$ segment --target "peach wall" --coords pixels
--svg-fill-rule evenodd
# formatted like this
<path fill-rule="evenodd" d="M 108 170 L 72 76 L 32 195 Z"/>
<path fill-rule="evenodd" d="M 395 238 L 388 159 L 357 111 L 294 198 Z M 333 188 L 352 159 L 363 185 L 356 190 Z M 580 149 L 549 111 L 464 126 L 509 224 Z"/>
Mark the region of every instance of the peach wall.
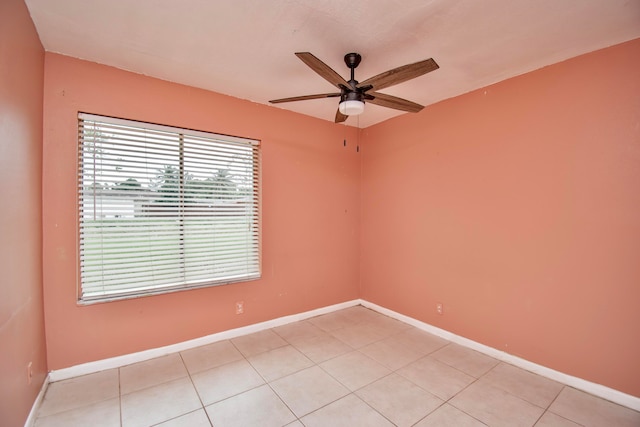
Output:
<path fill-rule="evenodd" d="M 42 299 L 42 238 L 41 225 L 42 107 L 44 64 L 44 52 L 23 0 L 3 0 L 0 5 L 0 275 L 0 426 L 23 426 L 44 381 L 47 371 Z M 30 385 L 27 376 L 27 364 L 32 363 L 33 376 Z"/>
<path fill-rule="evenodd" d="M 559 63 L 429 107 L 416 115 L 406 115 L 366 129 L 362 151 L 361 298 L 533 362 L 640 397 L 640 68 L 640 39 Z M 444 316 L 436 315 L 436 302 L 444 303 Z"/>
<path fill-rule="evenodd" d="M 49 367 L 54 370 L 82 363 L 166 345 L 254 323 L 358 298 L 359 190 L 359 156 L 353 146 L 342 147 L 345 136 L 353 144 L 356 131 L 352 128 L 221 95 L 47 52 L 45 59 L 44 132 L 44 243 L 45 311 Z M 76 156 L 78 111 L 101 114 L 259 139 L 262 143 L 263 278 L 257 281 L 87 306 L 76 305 Z M 235 301 L 245 301 L 245 315 L 235 315 Z"/>

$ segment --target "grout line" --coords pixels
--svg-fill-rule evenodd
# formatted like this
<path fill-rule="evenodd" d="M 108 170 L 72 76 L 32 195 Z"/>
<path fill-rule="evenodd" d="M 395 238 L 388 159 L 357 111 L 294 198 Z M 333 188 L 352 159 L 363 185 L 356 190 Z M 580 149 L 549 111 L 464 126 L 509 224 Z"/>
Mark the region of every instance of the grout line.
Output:
<path fill-rule="evenodd" d="M 195 385 L 192 378 L 191 373 L 187 367 L 182 355 L 180 351 L 178 354 L 182 364 L 192 385 L 201 404 L 201 406 L 204 410 L 204 404 L 196 386 Z"/>
<path fill-rule="evenodd" d="M 545 410 L 545 411 L 541 416 L 541 417 L 548 412 L 556 416 L 582 427 L 584 427 L 584 425 L 580 423 L 579 424 L 576 420 L 572 420 L 562 415 L 556 413 L 550 410 L 551 407 L 559 397 L 562 392 L 566 389 L 571 387 L 567 385 L 563 385 L 563 386 L 554 398 L 549 404 Z"/>
<path fill-rule="evenodd" d="M 476 383 L 481 379 L 479 378 L 475 378 L 471 383 L 464 387 L 453 395 L 448 399 L 447 399 L 445 403 L 448 404 L 459 411 L 485 425 L 488 425 L 482 421 L 471 414 L 470 414 L 463 409 L 459 407 L 454 405 L 451 401 L 456 397 Z"/>
<path fill-rule="evenodd" d="M 566 386 L 563 385 L 558 392 L 554 397 L 547 405 L 544 409 L 543 413 L 538 418 L 534 424 L 534 427 L 542 418 L 547 413 L 554 413 L 549 410 L 549 409 L 552 405 L 557 399 Z M 567 420 L 577 424 L 579 424 L 578 423 L 572 420 Z M 561 417 L 565 420 L 567 418 Z M 558 414 L 553 414 L 556 415 Z"/>
<path fill-rule="evenodd" d="M 421 418 L 419 419 L 413 424 L 414 426 L 418 424 L 431 415 L 447 404 L 447 402 L 443 400 L 442 403 Z"/>
<path fill-rule="evenodd" d="M 122 393 L 122 388 L 120 383 L 120 392 L 122 396 L 126 396 L 135 393 L 150 389 L 156 387 L 172 382 L 180 380 L 190 375 L 190 374 L 183 361 L 180 353 L 177 353 L 183 364 L 187 375 L 182 375 L 174 378 L 170 378 L 163 380 L 160 382 L 151 384 L 138 389 L 131 390 L 126 393 Z M 106 369 L 106 371 L 113 369 L 117 369 L 119 377 L 120 379 L 120 370 L 127 367 L 144 363 L 172 356 L 176 354 L 176 353 L 168 354 L 167 355 L 159 356 L 155 358 L 139 362 L 134 363 L 117 368 Z"/>
<path fill-rule="evenodd" d="M 270 382 L 266 383 L 266 384 L 272 392 L 287 408 L 291 413 L 294 416 L 295 420 L 287 424 L 287 425 L 292 423 L 296 421 L 300 421 L 301 422 L 299 418 L 292 409 L 282 398 L 271 385 L 271 383 Z"/>
<path fill-rule="evenodd" d="M 535 421 L 535 422 L 531 425 L 535 427 L 541 419 L 545 414 L 547 412 L 545 409 Z"/>
<path fill-rule="evenodd" d="M 359 396 L 354 392 L 351 393 L 353 396 L 361 401 L 375 412 L 377 413 L 392 424 L 392 425 L 397 426 L 397 424 L 383 414 L 375 408 L 372 406 L 365 400 Z M 368 384 L 357 390 L 360 390 L 365 387 L 369 385 L 370 384 Z M 389 374 L 390 376 L 393 372 Z M 371 384 L 374 382 L 370 383 Z"/>
<path fill-rule="evenodd" d="M 563 385 L 562 386 L 558 392 L 547 406 L 544 411 L 548 411 L 556 400 L 557 400 L 564 389 L 568 387 L 569 386 Z M 559 384 L 561 384 L 560 382 Z"/>
<path fill-rule="evenodd" d="M 280 399 L 296 418 L 297 421 L 304 425 L 301 419 L 302 418 L 346 396 L 339 397 L 339 398 L 325 405 L 299 417 L 287 403 L 283 399 L 271 385 L 271 382 L 266 383 L 276 395 Z M 296 373 L 306 369 L 310 369 L 316 367 L 323 371 L 325 371 L 319 365 L 319 364 L 310 358 L 302 351 L 295 347 L 295 345 L 279 334 L 275 331 L 274 331 L 277 335 L 281 337 L 290 346 L 303 355 L 312 363 L 312 366 L 299 370 L 294 373 L 285 376 L 272 381 L 277 381 L 288 376 Z M 313 325 L 324 333 L 330 335 L 330 333 L 315 325 Z"/>
<path fill-rule="evenodd" d="M 242 357 L 242 359 L 234 360 L 218 366 L 201 371 L 199 372 L 205 372 L 208 370 L 215 369 L 237 362 L 244 360 L 262 379 L 263 383 L 219 400 L 207 406 L 211 406 L 238 396 L 250 391 L 254 390 L 267 385 L 278 398 L 289 410 L 295 418 L 293 422 L 299 419 L 295 414 L 275 391 L 270 385 L 270 382 L 252 365 L 247 356 L 245 356 L 230 338 L 228 341 Z M 209 422 L 213 427 L 213 422 L 210 417 L 202 400 L 196 388 L 197 393 Z M 284 347 L 283 345 L 263 352 L 258 353 L 248 357 L 251 357 L 262 354 Z M 195 389 L 195 384 L 192 379 L 191 380 Z M 285 339 L 281 337 L 284 341 L 288 343 Z M 191 379 L 191 373 L 189 371 L 189 373 Z"/>
<path fill-rule="evenodd" d="M 294 421 L 298 421 L 301 423 L 300 419 L 290 406 L 286 403 L 282 397 L 278 394 L 276 390 L 272 387 L 271 382 L 267 382 L 266 384 L 272 392 L 287 408 L 291 413 L 294 416 L 295 420 L 287 424 L 287 425 L 293 423 Z M 278 380 L 273 380 L 276 381 Z"/>

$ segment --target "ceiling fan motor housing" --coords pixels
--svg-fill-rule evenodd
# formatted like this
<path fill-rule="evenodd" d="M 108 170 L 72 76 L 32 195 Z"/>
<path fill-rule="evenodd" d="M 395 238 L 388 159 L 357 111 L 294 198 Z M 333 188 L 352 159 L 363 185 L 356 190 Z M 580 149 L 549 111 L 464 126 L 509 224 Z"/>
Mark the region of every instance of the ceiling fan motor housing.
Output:
<path fill-rule="evenodd" d="M 349 101 L 357 101 L 364 102 L 364 99 L 363 94 L 358 91 L 343 91 L 340 98 L 340 102 Z"/>

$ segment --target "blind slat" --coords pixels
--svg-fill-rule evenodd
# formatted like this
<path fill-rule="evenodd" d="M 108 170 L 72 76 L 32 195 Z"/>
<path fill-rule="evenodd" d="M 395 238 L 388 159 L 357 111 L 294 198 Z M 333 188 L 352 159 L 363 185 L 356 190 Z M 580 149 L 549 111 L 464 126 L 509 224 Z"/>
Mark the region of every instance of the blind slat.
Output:
<path fill-rule="evenodd" d="M 79 298 L 87 302 L 136 296 L 260 278 L 259 185 L 259 141 L 79 113 L 78 186 L 79 246 L 80 277 Z"/>

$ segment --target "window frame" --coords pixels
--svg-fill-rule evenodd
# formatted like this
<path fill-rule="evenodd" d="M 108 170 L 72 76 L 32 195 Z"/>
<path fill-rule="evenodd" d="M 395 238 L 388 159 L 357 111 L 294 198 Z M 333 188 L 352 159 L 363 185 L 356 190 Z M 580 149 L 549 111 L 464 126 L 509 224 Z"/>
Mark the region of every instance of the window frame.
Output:
<path fill-rule="evenodd" d="M 261 141 L 253 138 L 247 138 L 180 127 L 81 112 L 77 113 L 78 132 L 76 166 L 76 210 L 77 300 L 78 305 L 87 305 L 149 296 L 258 280 L 262 277 L 262 212 Z M 85 122 L 91 122 L 152 131 L 165 132 L 179 136 L 179 161 L 181 165 L 184 161 L 184 139 L 191 138 L 209 140 L 216 146 L 225 144 L 250 147 L 250 160 L 246 163 L 251 165 L 251 186 L 247 197 L 252 201 L 248 204 L 251 214 L 243 216 L 250 224 L 251 245 L 257 249 L 257 255 L 249 256 L 250 249 L 246 250 L 246 258 L 257 264 L 257 270 L 238 277 L 231 276 L 191 282 L 185 281 L 168 285 L 154 285 L 135 282 L 138 286 L 129 286 L 128 290 L 110 291 L 100 295 L 86 296 L 83 281 L 83 255 L 85 255 L 82 239 L 86 229 L 83 225 L 83 211 L 85 199 L 84 180 L 84 152 L 86 145 Z M 187 176 L 189 173 L 181 166 L 179 171 L 180 189 L 177 208 L 174 212 L 182 212 L 182 219 L 187 208 L 185 200 Z M 184 265 L 188 259 L 182 247 L 179 262 Z M 209 219 L 214 217 L 200 214 L 195 214 Z M 181 235 L 185 232 L 180 224 Z M 98 199 L 94 195 L 93 204 Z"/>

